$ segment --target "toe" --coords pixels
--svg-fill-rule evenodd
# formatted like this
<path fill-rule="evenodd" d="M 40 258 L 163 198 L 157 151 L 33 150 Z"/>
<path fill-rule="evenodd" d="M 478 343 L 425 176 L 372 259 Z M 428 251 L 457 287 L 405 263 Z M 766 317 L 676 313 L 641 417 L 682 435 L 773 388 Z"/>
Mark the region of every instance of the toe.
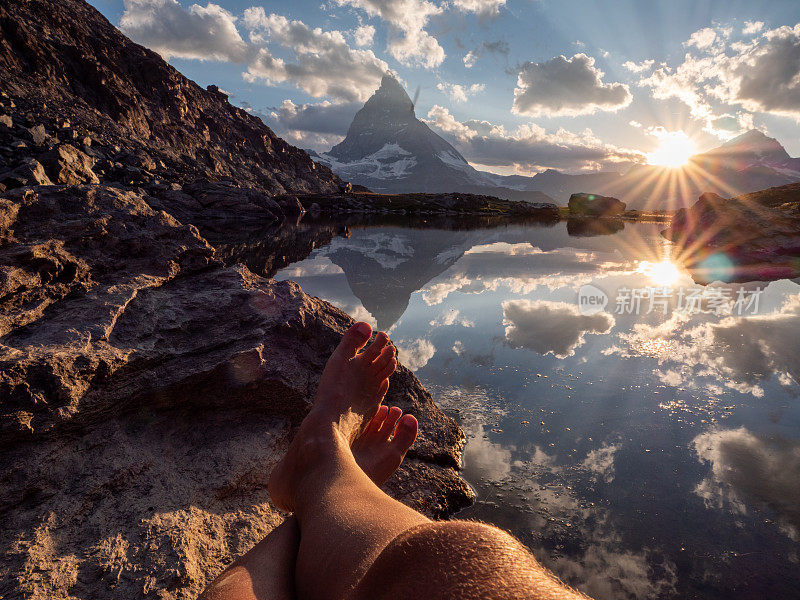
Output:
<path fill-rule="evenodd" d="M 395 358 L 391 358 L 382 369 L 378 372 L 377 376 L 381 379 L 386 381 L 388 390 L 388 377 L 395 371 L 397 367 L 397 362 Z"/>
<path fill-rule="evenodd" d="M 379 404 L 383 399 L 388 391 L 389 385 L 388 374 L 383 380 L 380 385 L 378 389 L 377 396 Z"/>
<path fill-rule="evenodd" d="M 396 353 L 396 349 L 392 346 L 385 346 L 377 357 L 372 364 L 372 367 L 377 371 L 382 371 L 385 366 L 395 357 Z"/>
<path fill-rule="evenodd" d="M 362 436 L 367 437 L 372 437 L 379 433 L 387 416 L 389 413 L 389 408 L 383 405 L 381 405 L 376 413 L 367 426 Z"/>
<path fill-rule="evenodd" d="M 357 322 L 345 332 L 341 341 L 334 354 L 349 360 L 356 356 L 356 352 L 364 346 L 371 336 L 372 330 L 371 326 L 367 323 L 363 322 Z"/>
<path fill-rule="evenodd" d="M 381 426 L 381 434 L 387 439 L 391 436 L 395 429 L 396 424 L 402 415 L 402 409 L 393 405 L 388 411 L 387 415 Z"/>
<path fill-rule="evenodd" d="M 418 423 L 414 415 L 406 414 L 398 421 L 392 443 L 403 456 L 416 439 L 418 431 Z"/>
<path fill-rule="evenodd" d="M 385 348 L 389 341 L 387 334 L 383 332 L 379 332 L 373 341 L 364 351 L 361 355 L 366 362 L 371 363 L 380 355 L 381 351 Z"/>

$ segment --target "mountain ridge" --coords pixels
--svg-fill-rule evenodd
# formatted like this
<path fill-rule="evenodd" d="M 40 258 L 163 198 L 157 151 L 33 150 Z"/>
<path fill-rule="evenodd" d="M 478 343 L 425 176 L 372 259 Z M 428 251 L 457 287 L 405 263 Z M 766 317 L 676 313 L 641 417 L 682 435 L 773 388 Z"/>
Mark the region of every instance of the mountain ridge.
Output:
<path fill-rule="evenodd" d="M 800 158 L 792 158 L 778 140 L 769 137 L 758 130 L 751 130 L 707 152 L 694 155 L 690 158 L 684 171 L 653 165 L 634 165 L 624 173 L 613 171 L 571 174 L 549 169 L 530 177 L 521 175 L 495 176 L 499 184 L 513 185 L 519 189 L 543 191 L 558 203 L 566 203 L 572 193 L 589 192 L 617 197 L 633 209 L 645 210 L 682 208 L 692 204 L 701 193 L 712 192 L 724 197 L 731 197 L 764 189 L 786 185 L 800 181 Z"/>
<path fill-rule="evenodd" d="M 308 152 L 314 159 L 328 166 L 342 177 L 382 193 L 431 192 L 467 192 L 487 194 L 513 200 L 550 201 L 565 205 L 572 193 L 588 192 L 617 197 L 631 208 L 642 210 L 677 209 L 691 204 L 701 193 L 709 191 L 728 197 L 800 181 L 800 158 L 792 158 L 778 141 L 757 130 L 751 130 L 709 151 L 691 157 L 684 171 L 653 165 L 635 165 L 623 173 L 612 171 L 572 174 L 549 169 L 535 175 L 500 175 L 475 169 L 456 148 L 415 116 L 413 104 L 402 85 L 392 76 L 387 74 L 376 91 L 354 117 L 344 140 L 325 153 Z"/>
<path fill-rule="evenodd" d="M 145 152 L 150 158 L 148 170 L 161 180 L 181 182 L 196 176 L 214 180 L 229 179 L 271 194 L 336 191 L 344 183 L 326 167 L 315 164 L 305 152 L 288 144 L 257 118 L 230 104 L 226 95 L 214 85 L 205 90 L 163 61 L 158 54 L 129 40 L 90 4 L 73 0 L 62 2 L 8 0 L 0 5 L 0 75 L 5 93 L 40 120 L 68 124 L 75 121 L 94 136 L 94 143 L 110 147 L 116 156 Z"/>

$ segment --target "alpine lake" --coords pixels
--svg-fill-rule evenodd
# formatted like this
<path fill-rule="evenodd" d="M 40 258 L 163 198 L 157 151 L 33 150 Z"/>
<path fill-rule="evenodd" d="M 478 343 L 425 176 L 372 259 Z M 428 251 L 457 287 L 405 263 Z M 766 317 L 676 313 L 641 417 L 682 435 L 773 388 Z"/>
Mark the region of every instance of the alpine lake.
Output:
<path fill-rule="evenodd" d="M 442 409 L 459 423 L 467 436 L 462 473 L 478 495 L 475 504 L 455 516 L 489 522 L 510 531 L 563 580 L 599 600 L 627 598 L 779 599 L 800 597 L 800 291 L 798 280 L 749 281 L 721 256 L 699 284 L 675 257 L 676 249 L 660 235 L 664 223 L 628 222 L 486 225 L 427 222 L 348 223 L 300 259 L 287 258 L 274 277 L 296 281 L 305 291 L 390 334 L 402 363 L 414 371 Z"/>

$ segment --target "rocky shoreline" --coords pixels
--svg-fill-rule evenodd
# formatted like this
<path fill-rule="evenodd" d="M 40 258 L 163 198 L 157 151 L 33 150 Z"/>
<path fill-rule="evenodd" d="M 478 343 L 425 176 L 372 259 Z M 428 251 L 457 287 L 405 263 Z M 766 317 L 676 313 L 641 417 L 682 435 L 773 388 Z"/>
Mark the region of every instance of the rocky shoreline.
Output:
<path fill-rule="evenodd" d="M 160 597 L 190 597 L 237 555 L 247 550 L 283 518 L 269 503 L 265 480 L 308 408 L 325 360 L 352 319 L 326 302 L 308 296 L 294 283 L 262 279 L 234 260 L 228 266 L 196 228 L 150 206 L 153 199 L 143 193 L 96 185 L 19 188 L 0 196 L 0 386 L 0 512 L 4 518 L 0 593 L 5 597 L 133 597 L 158 592 Z M 386 486 L 394 496 L 432 516 L 445 517 L 470 502 L 473 494 L 458 473 L 464 433 L 436 405 L 411 372 L 401 366 L 392 378 L 387 401 L 417 416 L 422 432 L 405 465 Z"/>
<path fill-rule="evenodd" d="M 308 229 L 299 220 L 305 210 L 296 195 L 342 194 L 347 184 L 278 137 L 258 119 L 233 106 L 217 88 L 202 89 L 148 50 L 132 43 L 83 0 L 11 0 L 0 5 L 0 259 L 0 516 L 0 595 L 4 598 L 195 597 L 208 581 L 284 519 L 270 503 L 265 482 L 308 408 L 324 363 L 352 319 L 326 302 L 307 296 L 297 285 L 262 278 L 295 259 L 342 231 L 341 226 Z M 388 401 L 417 416 L 422 432 L 406 463 L 385 486 L 391 495 L 432 516 L 442 518 L 471 502 L 473 492 L 458 474 L 464 434 L 437 406 L 413 374 L 402 367 L 392 376 Z"/>

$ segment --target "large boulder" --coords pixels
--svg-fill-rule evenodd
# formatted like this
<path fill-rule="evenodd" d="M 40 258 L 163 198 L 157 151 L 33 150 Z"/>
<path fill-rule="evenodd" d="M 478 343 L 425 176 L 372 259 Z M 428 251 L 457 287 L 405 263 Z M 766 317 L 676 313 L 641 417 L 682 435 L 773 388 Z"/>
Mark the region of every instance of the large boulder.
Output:
<path fill-rule="evenodd" d="M 43 155 L 41 160 L 50 178 L 55 183 L 77 185 L 85 183 L 96 184 L 99 180 L 93 170 L 94 160 L 83 152 L 69 144 L 61 144 Z"/>
<path fill-rule="evenodd" d="M 13 170 L 4 174 L 0 175 L 0 181 L 8 188 L 13 188 L 26 186 L 47 185 L 52 185 L 52 183 L 47 175 L 43 166 L 40 162 L 33 158 L 27 158 L 23 163 Z"/>
<path fill-rule="evenodd" d="M 0 596 L 38 599 L 116 597 L 190 598 L 195 596 L 223 567 L 266 534 L 284 518 L 270 503 L 266 486 L 270 469 L 286 449 L 293 431 L 308 409 L 325 362 L 352 319 L 324 301 L 307 296 L 295 283 L 262 279 L 241 265 L 225 266 L 196 228 L 152 207 L 156 200 L 142 193 L 101 186 L 24 188 L 0 195 L 0 463 Z M 387 401 L 417 416 L 422 432 L 405 465 L 386 485 L 392 495 L 433 516 L 447 515 L 467 503 L 472 494 L 457 472 L 464 434 L 440 411 L 412 373 L 401 366 L 392 377 Z"/>
<path fill-rule="evenodd" d="M 626 204 L 616 198 L 594 194 L 584 193 L 575 193 L 570 196 L 568 203 L 568 208 L 571 215 L 586 216 L 616 216 L 622 214 L 626 208 Z"/>
<path fill-rule="evenodd" d="M 243 188 L 229 181 L 211 181 L 204 179 L 197 179 L 177 189 L 167 189 L 153 190 L 154 197 L 150 201 L 152 206 L 167 211 L 183 222 L 190 222 L 198 227 L 205 236 L 210 232 L 218 233 L 228 231 L 240 239 L 244 228 L 253 229 L 263 228 L 281 221 L 285 215 L 284 211 L 278 203 L 262 191 L 252 188 Z"/>

